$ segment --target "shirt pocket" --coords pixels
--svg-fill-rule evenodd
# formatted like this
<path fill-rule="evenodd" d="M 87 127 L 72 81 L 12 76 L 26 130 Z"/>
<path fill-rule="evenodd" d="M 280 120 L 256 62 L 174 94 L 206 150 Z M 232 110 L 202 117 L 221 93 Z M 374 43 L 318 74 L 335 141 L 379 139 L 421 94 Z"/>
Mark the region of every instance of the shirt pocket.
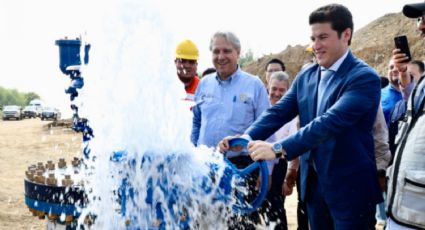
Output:
<path fill-rule="evenodd" d="M 241 96 L 238 98 L 233 103 L 232 111 L 231 116 L 230 120 L 234 123 L 241 127 L 239 128 L 248 127 L 254 120 L 254 108 L 253 101 L 252 97 L 245 96 Z"/>
<path fill-rule="evenodd" d="M 397 202 L 398 202 L 397 216 L 403 219 L 403 222 L 416 223 L 422 223 L 424 228 L 425 224 L 425 172 L 420 170 L 407 170 L 405 176 L 402 187 L 399 194 Z"/>
<path fill-rule="evenodd" d="M 201 98 L 199 105 L 201 109 L 202 115 L 206 117 L 204 118 L 210 118 L 219 110 L 219 106 L 220 104 L 217 98 L 212 94 L 204 94 L 206 95 L 202 95 Z"/>

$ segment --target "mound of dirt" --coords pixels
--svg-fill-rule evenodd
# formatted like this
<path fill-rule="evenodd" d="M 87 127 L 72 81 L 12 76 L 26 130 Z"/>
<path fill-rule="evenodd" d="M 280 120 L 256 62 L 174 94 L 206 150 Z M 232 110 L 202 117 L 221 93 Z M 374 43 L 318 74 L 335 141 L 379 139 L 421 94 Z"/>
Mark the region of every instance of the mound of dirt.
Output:
<path fill-rule="evenodd" d="M 425 59 L 425 41 L 419 37 L 419 33 L 416 28 L 416 20 L 405 17 L 402 13 L 391 13 L 383 16 L 373 21 L 364 27 L 355 31 L 352 41 L 351 48 L 352 52 L 371 66 L 376 69 L 381 76 L 386 76 L 388 63 L 391 57 L 391 53 L 394 48 L 394 37 L 400 35 L 406 35 L 408 39 L 411 52 L 414 59 L 422 60 Z M 279 53 L 264 56 L 253 62 L 243 67 L 244 70 L 260 77 L 264 80 L 265 68 L 266 63 L 273 58 L 278 58 L 284 62 L 286 66 L 289 75 L 293 79 L 305 63 L 312 59 L 310 54 L 305 51 L 308 44 L 303 45 L 289 46 L 284 50 Z"/>
<path fill-rule="evenodd" d="M 61 119 L 50 122 L 44 126 L 47 129 L 49 129 L 53 127 L 59 127 L 68 128 L 72 128 L 73 126 L 73 119 L 71 118 L 67 118 L 69 119 Z"/>

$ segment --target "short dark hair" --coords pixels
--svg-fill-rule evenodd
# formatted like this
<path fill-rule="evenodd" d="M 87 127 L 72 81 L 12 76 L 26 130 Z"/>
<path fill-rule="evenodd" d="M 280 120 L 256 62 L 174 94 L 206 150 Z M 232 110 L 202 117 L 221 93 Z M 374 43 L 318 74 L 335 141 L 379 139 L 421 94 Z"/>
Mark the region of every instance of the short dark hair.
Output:
<path fill-rule="evenodd" d="M 330 4 L 319 8 L 312 12 L 309 17 L 309 25 L 316 23 L 327 23 L 327 22 L 331 23 L 331 28 L 337 32 L 340 39 L 342 32 L 349 28 L 351 29 L 351 36 L 348 42 L 349 46 L 351 43 L 351 39 L 353 35 L 354 26 L 351 13 L 348 8 L 340 4 Z"/>
<path fill-rule="evenodd" d="M 211 67 L 206 69 L 202 72 L 202 73 L 201 77 L 203 77 L 209 74 L 216 72 L 216 69 Z"/>
<path fill-rule="evenodd" d="M 380 75 L 381 85 L 381 89 L 386 87 L 389 83 L 389 79 L 387 77 L 381 76 Z"/>
<path fill-rule="evenodd" d="M 279 64 L 281 67 L 283 72 L 284 71 L 286 70 L 285 65 L 282 61 L 276 58 L 274 58 L 272 59 L 266 64 L 265 68 L 267 71 L 267 66 L 268 68 L 269 64 Z"/>
<path fill-rule="evenodd" d="M 422 75 L 425 70 L 425 66 L 423 62 L 424 61 L 418 60 L 415 60 L 411 61 L 411 64 L 414 64 L 418 66 L 421 73 Z"/>

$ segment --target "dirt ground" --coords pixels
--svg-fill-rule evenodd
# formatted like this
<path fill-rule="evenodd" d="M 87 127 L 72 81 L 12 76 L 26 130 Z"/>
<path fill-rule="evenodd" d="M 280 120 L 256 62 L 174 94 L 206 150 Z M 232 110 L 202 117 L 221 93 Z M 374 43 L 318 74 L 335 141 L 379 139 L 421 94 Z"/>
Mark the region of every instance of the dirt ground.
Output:
<path fill-rule="evenodd" d="M 25 172 L 30 164 L 35 164 L 40 161 L 46 163 L 48 159 L 57 162 L 59 158 L 64 158 L 68 161 L 75 156 L 80 156 L 81 152 L 80 148 L 81 144 L 81 134 L 76 133 L 69 129 L 64 129 L 60 127 L 49 129 L 45 126 L 52 121 L 42 121 L 38 118 L 34 119 L 26 119 L 19 121 L 0 121 L 0 203 L 0 229 L 46 229 L 46 225 L 44 221 L 32 216 L 24 202 L 24 182 Z"/>
<path fill-rule="evenodd" d="M 45 220 L 40 220 L 29 212 L 24 202 L 24 183 L 25 172 L 30 164 L 35 164 L 40 161 L 46 163 L 48 159 L 57 162 L 59 158 L 65 158 L 68 162 L 75 156 L 81 157 L 81 133 L 75 133 L 71 129 L 62 127 L 46 128 L 51 121 L 42 121 L 38 119 L 26 119 L 19 121 L 0 121 L 0 207 L 0 229 L 11 229 L 15 230 L 22 229 L 46 229 L 46 225 Z M 296 193 L 286 199 L 286 207 L 289 225 L 289 229 L 296 229 Z"/>

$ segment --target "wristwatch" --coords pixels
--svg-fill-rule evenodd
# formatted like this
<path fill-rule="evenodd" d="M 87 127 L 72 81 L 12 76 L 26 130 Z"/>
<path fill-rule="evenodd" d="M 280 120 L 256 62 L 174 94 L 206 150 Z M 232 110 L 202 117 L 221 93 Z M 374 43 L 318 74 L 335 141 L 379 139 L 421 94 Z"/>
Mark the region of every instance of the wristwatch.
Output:
<path fill-rule="evenodd" d="M 277 142 L 272 145 L 272 149 L 275 154 L 276 159 L 277 158 L 281 158 L 283 154 L 283 149 L 281 144 Z"/>

